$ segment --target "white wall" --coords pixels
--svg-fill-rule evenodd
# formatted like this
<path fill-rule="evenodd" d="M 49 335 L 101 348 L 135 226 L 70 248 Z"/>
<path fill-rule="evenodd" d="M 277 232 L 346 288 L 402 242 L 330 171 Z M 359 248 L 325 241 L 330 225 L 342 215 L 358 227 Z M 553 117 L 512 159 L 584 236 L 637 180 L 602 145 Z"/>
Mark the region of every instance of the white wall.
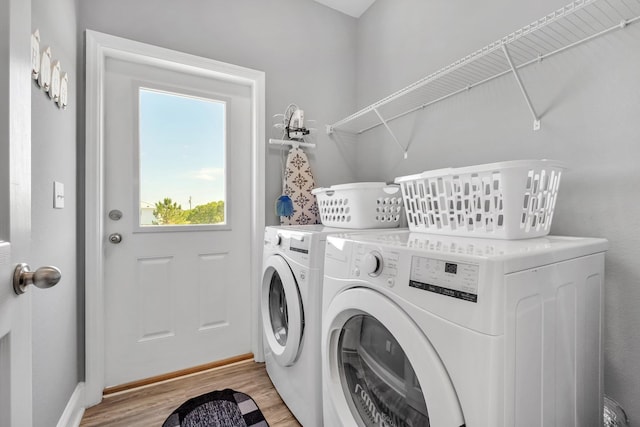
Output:
<path fill-rule="evenodd" d="M 553 234 L 606 237 L 611 246 L 606 258 L 604 345 L 604 368 L 605 392 L 623 405 L 634 422 L 640 421 L 640 370 L 637 363 L 640 350 L 640 263 L 640 205 L 637 201 L 640 181 L 639 157 L 640 113 L 640 25 L 636 24 L 546 60 L 523 71 L 522 76 L 534 104 L 542 116 L 542 130 L 533 133 L 531 116 L 512 76 L 504 77 L 394 122 L 392 126 L 403 144 L 410 143 L 409 160 L 402 160 L 402 153 L 382 129 L 371 131 L 359 137 L 358 180 L 391 180 L 395 177 L 447 166 L 460 166 L 513 159 L 550 158 L 565 161 L 571 168 L 563 179 L 552 229 Z M 358 21 L 357 44 L 358 106 L 365 106 L 433 72 L 566 4 L 568 0 L 543 0 L 536 2 L 502 0 L 472 1 L 378 0 Z"/>
<path fill-rule="evenodd" d="M 320 5 L 310 0 L 190 0 L 184 1 L 162 0 L 82 0 L 80 4 L 80 30 L 90 29 L 263 71 L 266 73 L 266 109 L 267 135 L 275 137 L 279 135 L 271 130 L 274 114 L 283 113 L 288 104 L 293 102 L 305 110 L 305 119 L 315 119 L 322 128 L 332 117 L 346 114 L 355 108 L 355 19 Z M 310 159 L 317 183 L 324 186 L 352 180 L 354 175 L 344 148 L 330 141 L 321 129 L 317 136 L 317 148 L 310 151 Z M 280 149 L 267 148 L 266 198 L 267 224 L 276 224 L 274 204 L 281 191 Z"/>
<path fill-rule="evenodd" d="M 10 134 L 9 119 L 10 115 L 9 110 L 9 102 L 2 102 L 0 105 L 0 137 L 9 141 Z M 10 183 L 9 152 L 9 144 L 2 144 L 0 147 L 0 173 L 2 177 L 0 181 Z M 0 99 L 8 100 L 10 92 L 9 67 L 9 63 L 5 62 L 0 66 Z M 10 213 L 9 199 L 9 186 L 1 185 L 0 191 L 0 218 L 8 218 Z M 0 28 L 0 58 L 9 58 L 9 25 L 2 25 Z M 0 240 L 9 240 L 10 234 L 10 226 L 9 221 L 4 220 L 0 220 Z M 0 12 L 2 17 L 8 17 L 9 13 L 9 1 L 2 1 L 0 4 Z M 3 18 L 3 23 L 10 18 Z"/>
<path fill-rule="evenodd" d="M 41 46 L 51 46 L 53 58 L 61 60 L 62 70 L 69 73 L 69 107 L 65 110 L 58 109 L 45 92 L 34 83 L 32 89 L 32 256 L 30 264 L 34 269 L 43 265 L 55 265 L 62 270 L 62 280 L 53 288 L 46 290 L 32 289 L 33 301 L 33 392 L 34 426 L 50 427 L 56 425 L 79 380 L 78 366 L 83 363 L 78 356 L 78 326 L 82 321 L 77 314 L 76 193 L 76 86 L 79 77 L 76 71 L 76 4 L 74 0 L 32 0 L 32 30 L 39 29 L 41 36 Z M 65 209 L 53 209 L 53 181 L 63 182 L 65 189 Z"/>

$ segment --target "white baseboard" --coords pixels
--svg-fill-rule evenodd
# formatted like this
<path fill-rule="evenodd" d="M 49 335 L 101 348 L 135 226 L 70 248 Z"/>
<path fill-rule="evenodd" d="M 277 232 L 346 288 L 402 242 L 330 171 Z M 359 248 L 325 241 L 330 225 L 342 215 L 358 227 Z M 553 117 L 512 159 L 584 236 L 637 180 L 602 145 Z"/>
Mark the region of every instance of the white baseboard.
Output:
<path fill-rule="evenodd" d="M 77 385 L 66 406 L 64 411 L 57 424 L 57 427 L 79 427 L 85 409 L 84 405 L 85 397 L 84 398 L 85 390 L 85 383 L 80 381 Z"/>

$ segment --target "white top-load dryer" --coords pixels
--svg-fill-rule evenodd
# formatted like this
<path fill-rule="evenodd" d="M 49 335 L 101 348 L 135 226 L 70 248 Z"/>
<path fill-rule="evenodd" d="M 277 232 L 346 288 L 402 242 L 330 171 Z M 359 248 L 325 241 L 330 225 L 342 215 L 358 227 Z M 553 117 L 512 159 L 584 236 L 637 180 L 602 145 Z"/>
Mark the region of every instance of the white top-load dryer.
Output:
<path fill-rule="evenodd" d="M 601 338 L 603 275 L 606 240 L 552 236 L 514 241 L 448 237 L 402 231 L 327 237 L 322 318 L 322 362 L 324 421 L 326 426 L 540 427 L 601 427 L 603 398 Z"/>

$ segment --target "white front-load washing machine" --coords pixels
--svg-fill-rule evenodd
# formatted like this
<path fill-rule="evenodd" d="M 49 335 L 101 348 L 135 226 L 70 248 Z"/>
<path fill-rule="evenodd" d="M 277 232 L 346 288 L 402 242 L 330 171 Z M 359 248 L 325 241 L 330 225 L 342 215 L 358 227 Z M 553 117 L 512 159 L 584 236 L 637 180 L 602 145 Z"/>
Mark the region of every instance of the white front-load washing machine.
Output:
<path fill-rule="evenodd" d="M 430 235 L 403 231 L 327 237 L 322 317 L 322 370 L 324 421 L 326 426 L 541 427 L 601 427 L 603 395 L 601 339 L 603 272 L 607 240 L 551 236 L 517 241 L 478 239 Z"/>
<path fill-rule="evenodd" d="M 328 235 L 334 233 L 345 233 L 344 229 L 332 228 L 319 225 L 275 226 L 265 228 L 262 284 L 261 289 L 261 311 L 266 369 L 274 386 L 287 406 L 304 427 L 322 427 L 322 400 L 320 346 L 322 287 L 325 242 Z"/>

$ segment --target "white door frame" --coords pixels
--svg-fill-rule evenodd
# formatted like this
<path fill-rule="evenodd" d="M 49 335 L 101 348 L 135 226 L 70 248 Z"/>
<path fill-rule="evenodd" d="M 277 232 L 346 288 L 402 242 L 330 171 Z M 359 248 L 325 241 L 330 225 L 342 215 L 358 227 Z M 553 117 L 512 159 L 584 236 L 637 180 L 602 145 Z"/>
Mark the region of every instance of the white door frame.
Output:
<path fill-rule="evenodd" d="M 7 368 L 9 380 L 0 386 L 0 397 L 3 401 L 0 410 L 6 409 L 8 403 L 9 414 L 3 414 L 0 423 L 8 423 L 12 426 L 31 426 L 33 422 L 33 401 L 32 288 L 19 296 L 14 293 L 12 287 L 12 272 L 17 262 L 28 262 L 31 255 L 31 191 L 32 179 L 31 156 L 31 93 L 32 89 L 30 49 L 31 19 L 31 0 L 0 0 L 1 25 L 0 68 L 0 98 L 2 102 L 0 109 L 0 172 L 3 176 L 0 180 L 0 241 L 9 241 L 9 253 L 3 253 L 0 262 L 0 284 L 3 288 L 0 292 L 0 336 L 8 339 L 0 345 L 1 370 Z"/>
<path fill-rule="evenodd" d="M 252 119 L 251 154 L 251 244 L 250 255 L 252 298 L 251 302 L 252 322 L 252 350 L 257 360 L 262 360 L 261 331 L 259 321 L 261 269 L 265 215 L 264 199 L 265 191 L 265 72 L 250 69 L 101 33 L 86 30 L 86 83 L 85 236 L 85 359 L 86 374 L 85 405 L 90 406 L 100 403 L 105 383 L 105 353 L 104 267 L 103 262 L 105 240 L 104 229 L 105 216 L 103 195 L 105 182 L 104 147 L 104 84 L 105 64 L 107 58 L 121 59 L 142 64 L 157 65 L 176 70 L 229 81 L 251 87 Z"/>

